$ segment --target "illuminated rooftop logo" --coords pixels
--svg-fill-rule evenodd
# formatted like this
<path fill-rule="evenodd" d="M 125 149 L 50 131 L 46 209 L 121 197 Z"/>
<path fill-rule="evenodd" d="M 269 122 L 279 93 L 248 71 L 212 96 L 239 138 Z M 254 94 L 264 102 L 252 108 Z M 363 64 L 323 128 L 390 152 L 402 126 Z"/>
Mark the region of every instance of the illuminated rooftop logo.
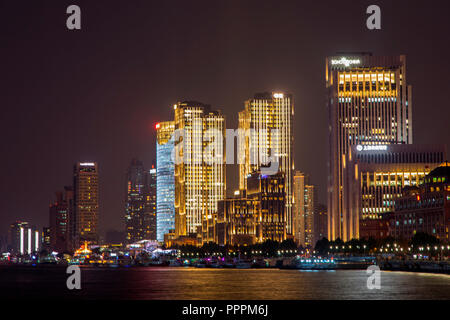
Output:
<path fill-rule="evenodd" d="M 356 147 L 357 151 L 386 151 L 387 149 L 387 145 L 357 145 Z"/>
<path fill-rule="evenodd" d="M 275 93 L 274 92 L 273 97 L 277 99 L 277 98 L 281 99 L 285 96 L 284 95 L 283 93 Z"/>
<path fill-rule="evenodd" d="M 81 165 L 79 166 L 95 166 L 95 163 L 91 162 L 84 162 L 79 164 Z"/>
<path fill-rule="evenodd" d="M 335 59 L 331 60 L 331 64 L 334 65 L 343 65 L 347 67 L 354 64 L 359 64 L 361 63 L 360 59 L 348 59 L 344 57 L 342 57 L 338 60 L 339 59 Z"/>

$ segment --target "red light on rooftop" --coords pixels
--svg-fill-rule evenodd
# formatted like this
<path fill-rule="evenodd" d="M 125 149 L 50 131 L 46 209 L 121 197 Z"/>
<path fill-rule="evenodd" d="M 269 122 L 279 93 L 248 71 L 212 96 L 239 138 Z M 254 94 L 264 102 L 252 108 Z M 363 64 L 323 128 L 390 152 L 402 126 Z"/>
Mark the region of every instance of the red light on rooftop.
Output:
<path fill-rule="evenodd" d="M 155 125 L 155 129 L 159 129 L 160 127 L 160 123 L 158 123 Z"/>

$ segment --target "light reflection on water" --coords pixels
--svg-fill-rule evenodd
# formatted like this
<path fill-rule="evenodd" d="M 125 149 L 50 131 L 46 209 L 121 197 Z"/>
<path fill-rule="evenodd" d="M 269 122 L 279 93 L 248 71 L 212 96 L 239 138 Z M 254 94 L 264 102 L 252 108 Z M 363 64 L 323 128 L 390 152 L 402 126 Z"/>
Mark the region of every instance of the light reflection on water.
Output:
<path fill-rule="evenodd" d="M 120 299 L 208 299 L 212 300 L 247 299 L 386 299 L 450 299 L 450 275 L 400 272 L 381 272 L 381 290 L 368 290 L 367 285 L 368 276 L 365 270 L 310 271 L 302 270 L 254 269 L 215 269 L 142 267 L 125 269 L 106 269 L 82 268 L 82 291 L 68 291 L 65 286 L 66 274 L 61 269 L 41 270 L 34 270 L 0 277 L 0 288 L 12 291 L 20 289 L 20 296 L 71 298 L 75 297 L 89 299 L 107 298 Z"/>

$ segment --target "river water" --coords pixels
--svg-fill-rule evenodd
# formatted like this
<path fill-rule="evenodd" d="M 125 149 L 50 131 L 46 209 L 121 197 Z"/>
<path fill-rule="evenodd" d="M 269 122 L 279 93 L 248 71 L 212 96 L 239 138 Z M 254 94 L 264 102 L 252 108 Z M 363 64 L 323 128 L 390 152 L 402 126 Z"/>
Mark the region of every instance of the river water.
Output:
<path fill-rule="evenodd" d="M 368 275 L 365 270 L 309 271 L 269 269 L 212 269 L 157 267 L 114 268 L 103 268 L 81 267 L 81 290 L 68 290 L 66 286 L 67 275 L 63 267 L 0 267 L 0 293 L 2 297 L 17 299 L 26 298 L 41 299 L 168 299 L 172 300 L 191 299 L 223 300 L 250 299 L 280 299 L 284 300 L 315 299 L 450 299 L 450 275 L 400 272 L 381 272 L 381 289 L 368 290 L 367 286 Z"/>

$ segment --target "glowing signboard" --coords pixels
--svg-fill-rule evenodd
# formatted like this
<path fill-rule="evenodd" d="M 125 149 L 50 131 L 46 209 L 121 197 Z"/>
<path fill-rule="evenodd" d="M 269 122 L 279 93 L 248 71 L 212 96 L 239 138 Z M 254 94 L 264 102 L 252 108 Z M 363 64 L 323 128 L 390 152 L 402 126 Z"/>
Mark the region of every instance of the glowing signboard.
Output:
<path fill-rule="evenodd" d="M 80 163 L 80 166 L 95 166 L 95 163 L 91 162 L 83 162 L 85 163 Z"/>
<path fill-rule="evenodd" d="M 347 67 L 351 66 L 349 65 L 359 64 L 361 63 L 360 59 L 348 59 L 344 57 L 339 58 L 341 59 L 335 59 L 331 60 L 331 64 L 334 65 L 343 65 Z"/>
<path fill-rule="evenodd" d="M 274 98 L 278 98 L 282 99 L 284 97 L 283 93 L 274 93 L 273 96 Z"/>
<path fill-rule="evenodd" d="M 387 149 L 387 145 L 357 145 L 356 147 L 357 151 L 386 151 Z"/>

